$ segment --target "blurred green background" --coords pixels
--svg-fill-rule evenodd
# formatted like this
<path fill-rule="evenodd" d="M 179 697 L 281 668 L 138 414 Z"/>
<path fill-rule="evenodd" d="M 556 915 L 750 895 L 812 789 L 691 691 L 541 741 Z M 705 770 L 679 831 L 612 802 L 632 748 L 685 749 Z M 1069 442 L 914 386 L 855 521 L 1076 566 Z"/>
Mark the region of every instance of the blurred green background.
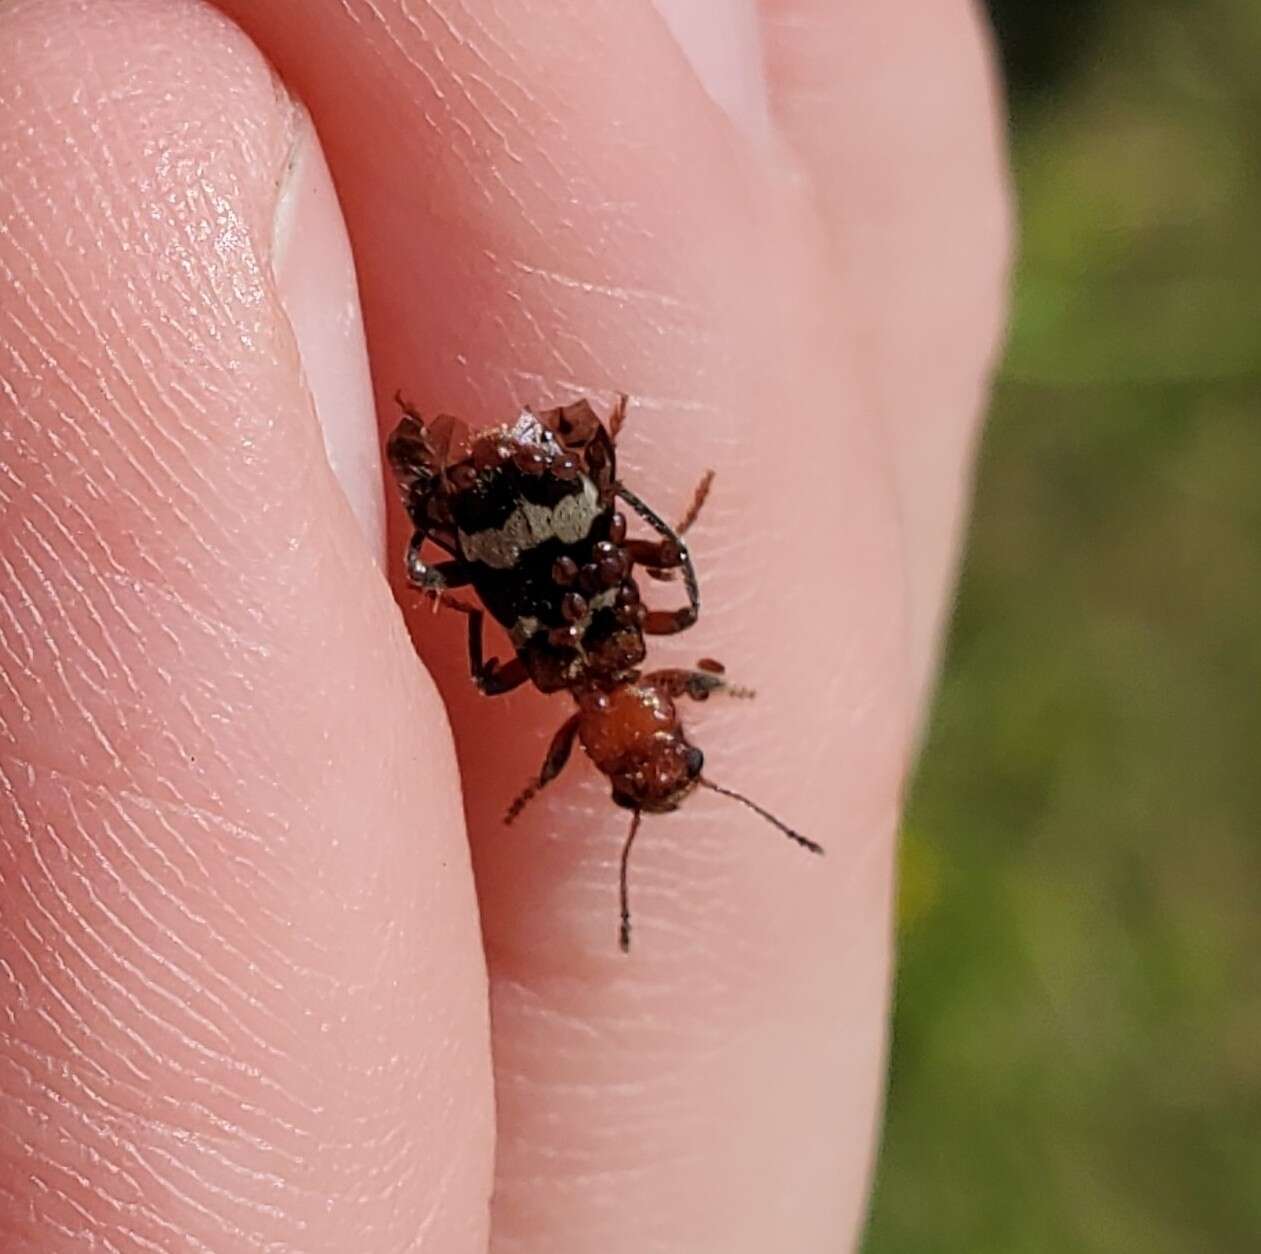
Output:
<path fill-rule="evenodd" d="M 980 461 L 975 514 L 941 689 L 909 808 L 903 850 L 899 963 L 888 1122 L 865 1254 L 1231 1254 L 1261 1248 L 1261 359 L 1261 0 L 992 1 L 1007 72 L 1022 235 L 1013 331 Z"/>

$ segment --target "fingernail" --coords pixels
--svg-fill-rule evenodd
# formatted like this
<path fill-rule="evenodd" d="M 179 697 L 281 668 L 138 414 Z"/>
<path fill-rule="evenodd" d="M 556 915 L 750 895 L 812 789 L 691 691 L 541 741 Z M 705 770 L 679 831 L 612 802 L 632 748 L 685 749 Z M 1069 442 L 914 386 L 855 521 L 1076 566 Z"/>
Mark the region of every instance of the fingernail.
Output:
<path fill-rule="evenodd" d="M 331 176 L 309 116 L 301 110 L 290 162 L 278 196 L 273 231 L 272 265 L 280 300 L 293 328 L 307 382 L 321 427 L 329 462 L 379 564 L 385 564 L 385 515 L 377 423 L 352 251 Z"/>
<path fill-rule="evenodd" d="M 768 108 L 757 0 L 653 0 L 676 39 L 691 62 L 700 81 L 712 98 L 747 132 L 761 137 L 768 129 Z"/>

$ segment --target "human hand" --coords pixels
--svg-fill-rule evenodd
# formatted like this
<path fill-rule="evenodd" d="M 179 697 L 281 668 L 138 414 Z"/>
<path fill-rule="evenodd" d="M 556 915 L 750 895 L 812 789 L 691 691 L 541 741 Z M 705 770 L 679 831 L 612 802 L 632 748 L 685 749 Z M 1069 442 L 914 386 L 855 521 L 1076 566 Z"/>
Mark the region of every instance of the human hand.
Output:
<path fill-rule="evenodd" d="M 242 23 L 314 115 L 349 225 L 373 369 L 369 393 L 351 270 L 312 129 L 247 39 L 214 11 L 183 0 L 13 0 L 0 11 L 0 1191 L 4 1251 L 565 1251 L 826 1251 L 856 1239 L 873 1155 L 887 999 L 892 855 L 899 800 L 951 578 L 972 440 L 1000 320 L 1007 221 L 988 54 L 972 7 L 666 0 L 679 40 L 646 0 L 472 4 L 227 0 L 219 8 Z M 544 697 L 479 698 L 466 678 L 460 632 L 398 585 L 405 528 L 396 509 L 384 549 L 377 416 L 389 427 L 399 386 L 421 405 L 491 423 L 529 402 L 629 391 L 636 404 L 620 446 L 623 477 L 671 512 L 710 465 L 718 479 L 692 541 L 706 602 L 695 629 L 652 646 L 654 662 L 717 655 L 759 701 L 688 712 L 714 777 L 751 794 L 828 848 L 812 860 L 729 802 L 705 794 L 643 828 L 634 863 L 636 946 L 628 959 L 616 947 L 616 861 L 626 822 L 595 773 L 576 767 L 507 832 L 499 820 L 564 713 Z M 436 687 L 426 679 L 376 558 L 384 562 Z"/>

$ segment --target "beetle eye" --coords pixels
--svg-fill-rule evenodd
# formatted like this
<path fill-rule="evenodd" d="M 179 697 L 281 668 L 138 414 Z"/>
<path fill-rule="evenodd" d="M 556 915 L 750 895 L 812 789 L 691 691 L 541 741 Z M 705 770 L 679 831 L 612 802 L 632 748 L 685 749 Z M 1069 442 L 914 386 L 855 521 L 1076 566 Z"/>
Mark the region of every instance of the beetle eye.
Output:
<path fill-rule="evenodd" d="M 699 748 L 692 746 L 687 751 L 685 761 L 689 777 L 695 778 L 701 773 L 704 763 L 704 754 Z"/>

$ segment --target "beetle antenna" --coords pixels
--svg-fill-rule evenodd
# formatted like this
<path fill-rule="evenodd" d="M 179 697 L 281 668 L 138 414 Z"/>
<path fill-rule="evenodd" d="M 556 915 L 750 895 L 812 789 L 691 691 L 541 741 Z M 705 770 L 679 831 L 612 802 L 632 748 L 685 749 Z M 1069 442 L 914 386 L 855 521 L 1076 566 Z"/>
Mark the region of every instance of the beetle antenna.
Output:
<path fill-rule="evenodd" d="M 641 823 L 642 811 L 636 809 L 633 814 L 630 830 L 622 850 L 620 870 L 620 891 L 621 921 L 619 937 L 619 944 L 623 953 L 629 953 L 630 945 L 630 920 L 628 886 L 628 869 L 630 853 Z"/>
<path fill-rule="evenodd" d="M 511 825 L 527 805 L 537 794 L 542 786 L 537 778 L 533 778 L 514 799 L 506 810 L 503 820 L 505 825 Z"/>
<path fill-rule="evenodd" d="M 732 790 L 723 787 L 701 776 L 698 782 L 705 788 L 737 801 L 756 813 L 789 838 L 813 853 L 821 855 L 825 852 L 822 846 L 793 830 L 775 816 L 748 798 Z"/>

